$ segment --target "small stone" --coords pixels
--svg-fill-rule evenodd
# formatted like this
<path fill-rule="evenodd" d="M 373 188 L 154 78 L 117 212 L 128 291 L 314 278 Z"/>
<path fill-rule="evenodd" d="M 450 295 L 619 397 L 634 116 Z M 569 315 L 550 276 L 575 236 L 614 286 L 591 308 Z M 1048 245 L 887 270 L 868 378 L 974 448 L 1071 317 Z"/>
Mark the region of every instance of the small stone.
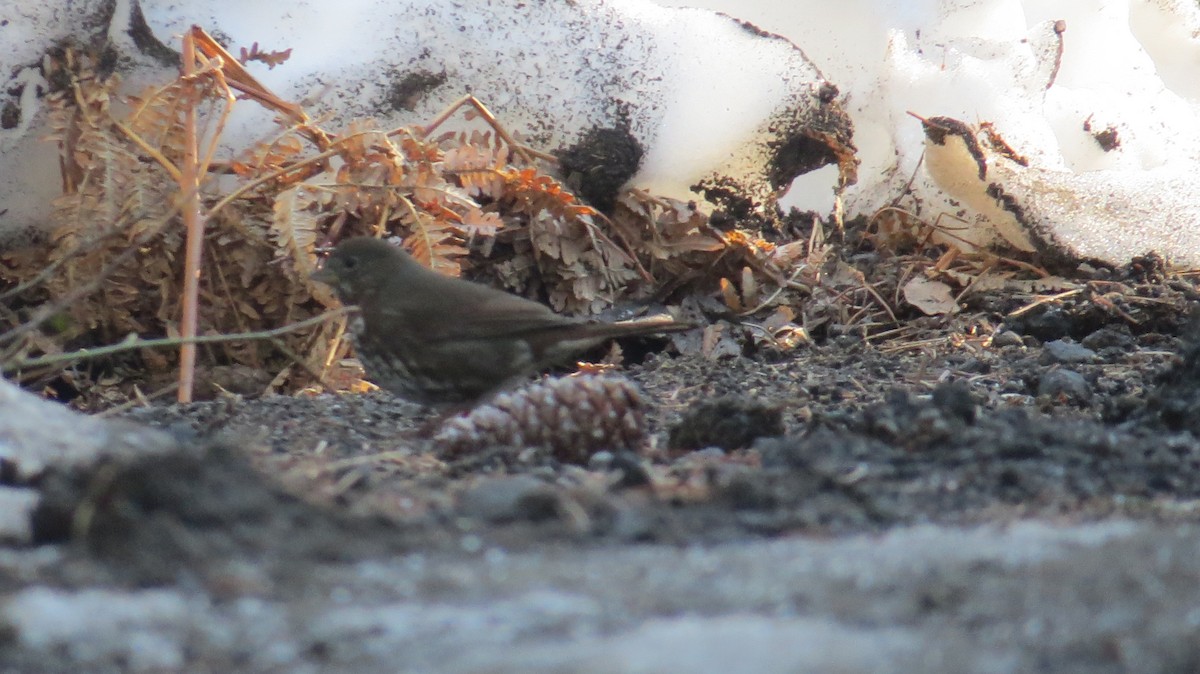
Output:
<path fill-rule="evenodd" d="M 1011 330 L 1004 330 L 993 336 L 992 345 L 997 348 L 1001 348 L 1011 346 L 1022 346 L 1023 342 L 1022 337 L 1017 333 Z"/>
<path fill-rule="evenodd" d="M 1137 345 L 1137 340 L 1131 333 L 1128 327 L 1124 325 L 1108 326 L 1101 328 L 1086 336 L 1081 342 L 1083 346 L 1097 351 L 1112 348 L 1127 350 L 1133 349 Z"/>
<path fill-rule="evenodd" d="M 555 488 L 538 479 L 524 475 L 485 479 L 463 492 L 458 498 L 458 510 L 461 515 L 490 522 L 538 521 L 557 517 L 559 494 Z"/>
<path fill-rule="evenodd" d="M 1083 404 L 1090 402 L 1092 397 L 1091 387 L 1084 376 L 1072 370 L 1064 369 L 1056 369 L 1048 372 L 1041 377 L 1038 388 L 1038 395 L 1056 399 L 1064 399 L 1068 401 Z"/>
<path fill-rule="evenodd" d="M 1047 364 L 1056 363 L 1084 363 L 1096 361 L 1097 356 L 1094 351 L 1076 343 L 1059 340 L 1055 340 L 1045 343 L 1042 361 Z"/>
<path fill-rule="evenodd" d="M 614 455 L 611 451 L 603 450 L 593 454 L 588 460 L 587 467 L 590 471 L 605 472 L 609 470 L 614 460 Z"/>
<path fill-rule="evenodd" d="M 986 374 L 992 371 L 992 364 L 973 357 L 965 358 L 962 363 L 958 365 L 957 369 L 962 372 L 971 373 Z"/>
<path fill-rule="evenodd" d="M 1047 341 L 1061 338 L 1069 334 L 1073 322 L 1066 312 L 1058 308 L 1051 308 L 1040 314 L 1024 316 L 1010 324 L 1011 329 L 1025 335 L 1034 337 L 1041 341 Z"/>
<path fill-rule="evenodd" d="M 958 381 L 938 385 L 932 393 L 932 402 L 941 411 L 951 416 L 956 417 L 969 424 L 974 423 L 978 409 L 969 387 L 966 383 Z"/>

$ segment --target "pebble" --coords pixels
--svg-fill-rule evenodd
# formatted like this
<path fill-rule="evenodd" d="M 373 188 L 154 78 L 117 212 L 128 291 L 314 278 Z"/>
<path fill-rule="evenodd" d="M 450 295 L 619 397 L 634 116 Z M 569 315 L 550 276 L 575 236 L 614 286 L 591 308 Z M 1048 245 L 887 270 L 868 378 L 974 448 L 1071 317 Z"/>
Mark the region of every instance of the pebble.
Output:
<path fill-rule="evenodd" d="M 1073 402 L 1082 403 L 1090 402 L 1092 395 L 1091 387 L 1084 376 L 1072 370 L 1064 369 L 1056 369 L 1048 372 L 1041 377 L 1038 388 L 1038 395 L 1053 398 L 1065 398 Z"/>
<path fill-rule="evenodd" d="M 555 505 L 561 496 L 555 488 L 536 478 L 526 475 L 484 479 L 464 491 L 458 499 L 458 510 L 461 515 L 490 522 L 498 522 L 524 520 L 533 521 L 552 518 L 555 514 Z"/>
<path fill-rule="evenodd" d="M 1093 362 L 1098 358 L 1096 352 L 1077 343 L 1060 340 L 1054 340 L 1045 343 L 1042 361 L 1047 364 L 1056 363 L 1082 363 Z"/>
<path fill-rule="evenodd" d="M 992 345 L 997 348 L 1001 348 L 1011 346 L 1022 346 L 1023 342 L 1022 337 L 1017 333 L 1011 330 L 1004 330 L 993 336 Z"/>

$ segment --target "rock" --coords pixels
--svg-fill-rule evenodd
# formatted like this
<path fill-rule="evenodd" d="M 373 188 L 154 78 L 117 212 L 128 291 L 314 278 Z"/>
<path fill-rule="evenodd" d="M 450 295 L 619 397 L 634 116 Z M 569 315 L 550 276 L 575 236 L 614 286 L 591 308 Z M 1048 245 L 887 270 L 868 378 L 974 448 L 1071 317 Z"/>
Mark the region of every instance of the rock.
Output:
<path fill-rule="evenodd" d="M 1062 340 L 1055 340 L 1044 343 L 1044 351 L 1041 361 L 1045 364 L 1063 363 L 1064 364 L 1094 362 L 1097 358 L 1097 354 L 1090 349 L 1075 343 Z"/>
<path fill-rule="evenodd" d="M 1085 404 L 1092 400 L 1092 390 L 1090 384 L 1080 373 L 1066 369 L 1054 369 L 1041 376 L 1038 387 L 1038 397 L 1044 396 L 1054 399 L 1064 399 L 1069 402 Z"/>
<path fill-rule="evenodd" d="M 458 512 L 465 516 L 490 522 L 529 521 L 543 521 L 558 517 L 562 497 L 556 488 L 536 478 L 524 474 L 509 477 L 485 478 L 463 492 L 458 498 Z"/>

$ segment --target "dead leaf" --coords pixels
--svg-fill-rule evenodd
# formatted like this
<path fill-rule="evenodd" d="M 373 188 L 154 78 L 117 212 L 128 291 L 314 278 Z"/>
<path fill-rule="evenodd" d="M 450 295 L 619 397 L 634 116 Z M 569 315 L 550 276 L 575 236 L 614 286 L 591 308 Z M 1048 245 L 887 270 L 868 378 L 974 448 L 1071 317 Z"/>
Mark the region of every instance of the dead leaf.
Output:
<path fill-rule="evenodd" d="M 706 358 L 715 359 L 725 356 L 737 356 L 742 354 L 742 347 L 729 333 L 730 324 L 722 322 L 705 327 L 703 332 L 701 354 Z"/>
<path fill-rule="evenodd" d="M 928 315 L 941 315 L 958 312 L 959 308 L 953 297 L 950 286 L 940 281 L 932 280 L 922 276 L 917 276 L 908 282 L 903 289 L 905 300 Z"/>

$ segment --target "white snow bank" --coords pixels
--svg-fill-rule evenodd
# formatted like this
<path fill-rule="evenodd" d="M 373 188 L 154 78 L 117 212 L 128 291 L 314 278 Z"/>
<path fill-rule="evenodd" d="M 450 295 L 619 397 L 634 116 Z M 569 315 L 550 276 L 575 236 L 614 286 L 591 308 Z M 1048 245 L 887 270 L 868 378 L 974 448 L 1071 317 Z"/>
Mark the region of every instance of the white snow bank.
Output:
<path fill-rule="evenodd" d="M 841 90 L 855 125 L 855 142 L 862 162 L 858 183 L 844 194 L 848 215 L 871 214 L 904 192 L 911 179 L 913 200 L 907 202 L 929 222 L 947 214 L 978 227 L 965 236 L 972 245 L 1010 241 L 980 209 L 960 206 L 973 200 L 957 181 L 933 178 L 938 168 L 918 167 L 925 145 L 921 124 L 906 114 L 910 111 L 927 118 L 945 116 L 975 126 L 987 121 L 1029 164 L 1028 168 L 989 156 L 988 180 L 1022 205 L 1028 232 L 1043 248 L 1120 264 L 1153 248 L 1182 266 L 1200 266 L 1200 240 L 1189 232 L 1199 225 L 1200 182 L 1193 178 L 1200 161 L 1200 77 L 1200 9 L 1184 0 L 851 0 L 830 4 L 820 0 L 772 1 L 693 0 L 663 4 L 689 4 L 729 12 L 794 40 Z"/>
<path fill-rule="evenodd" d="M 646 152 L 636 184 L 668 197 L 696 198 L 690 187 L 705 180 L 736 186 L 761 202 L 797 173 L 780 176 L 778 150 L 803 132 L 809 116 L 838 107 L 823 96 L 821 74 L 790 41 L 760 34 L 730 18 L 699 9 L 667 9 L 642 0 L 590 0 L 532 3 L 515 0 L 455 4 L 424 0 L 302 0 L 284 5 L 266 0 L 220 0 L 204 3 L 120 0 L 107 32 L 129 91 L 174 75 L 157 61 L 153 39 L 178 50 L 178 37 L 195 23 L 225 42 L 233 53 L 256 44 L 264 52 L 292 49 L 290 60 L 273 69 L 254 61 L 247 68 L 284 100 L 301 101 L 311 115 L 336 132 L 352 119 L 377 118 L 386 126 L 426 123 L 468 92 L 482 100 L 510 130 L 522 134 L 537 149 L 555 150 L 577 142 L 589 129 L 627 126 Z M 8 177 L 0 191 L 0 228 L 9 231 L 42 220 L 60 184 L 54 148 L 33 138 L 44 133 L 40 100 L 33 94 L 46 88 L 38 75 L 42 52 L 65 37 L 95 38 L 94 25 L 107 3 L 91 0 L 60 16 L 35 12 L 0 30 L 0 73 L 17 72 L 28 84 L 21 89 L 18 126 L 0 132 L 0 174 Z M 274 133 L 270 113 L 249 102 L 238 105 L 224 135 L 227 147 L 240 149 Z M 831 161 L 820 156 L 803 167 L 805 171 Z M 144 17 L 142 30 L 129 30 L 129 20 Z"/>

